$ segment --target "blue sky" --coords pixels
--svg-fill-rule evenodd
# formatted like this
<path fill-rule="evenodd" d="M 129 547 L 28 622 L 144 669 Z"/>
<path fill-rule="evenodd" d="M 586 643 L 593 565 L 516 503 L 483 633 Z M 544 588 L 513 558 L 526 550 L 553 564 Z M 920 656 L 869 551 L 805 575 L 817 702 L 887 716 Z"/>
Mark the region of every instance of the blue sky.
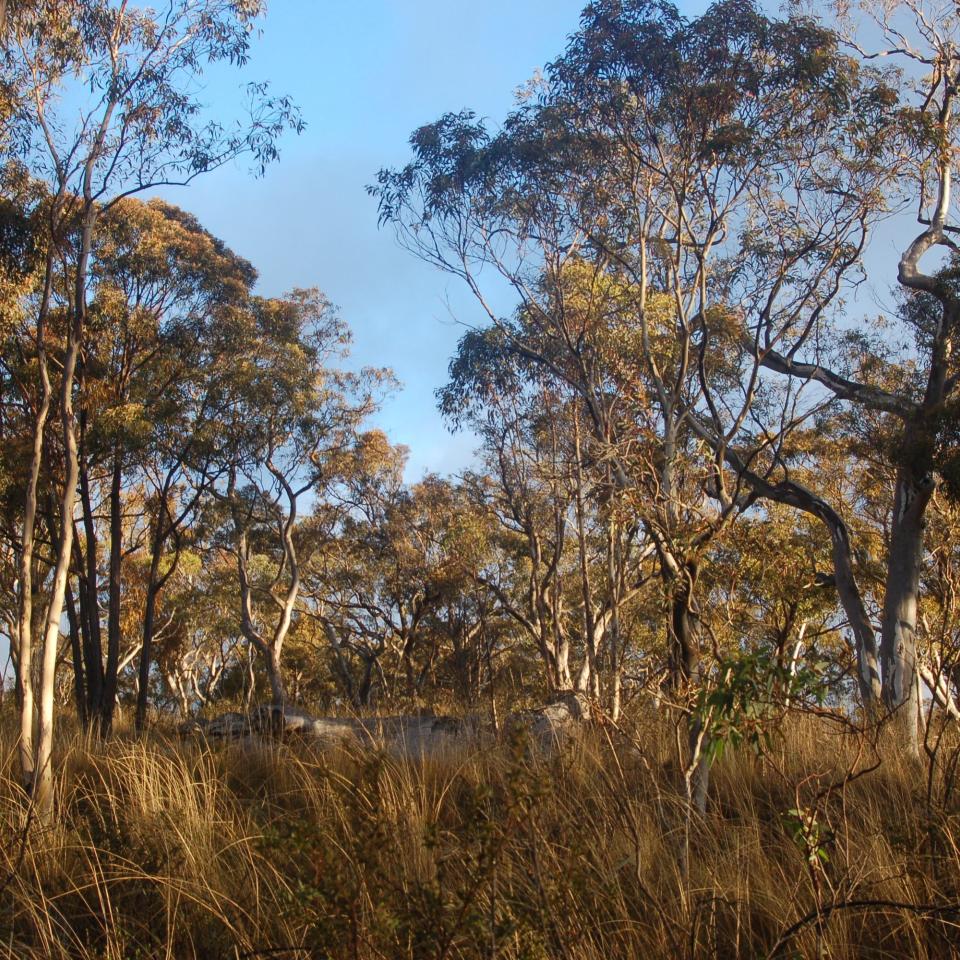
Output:
<path fill-rule="evenodd" d="M 338 307 L 355 333 L 354 364 L 391 367 L 404 386 L 386 403 L 377 420 L 393 440 L 411 448 L 407 479 L 418 480 L 425 470 L 453 473 L 470 464 L 474 442 L 470 436 L 450 436 L 436 411 L 433 391 L 445 381 L 447 365 L 465 323 L 483 322 L 478 311 L 458 283 L 399 248 L 390 229 L 378 230 L 376 204 L 364 191 L 381 167 L 402 165 L 408 158 L 407 138 L 414 129 L 448 111 L 469 108 L 497 122 L 510 109 L 515 89 L 563 49 L 566 37 L 576 29 L 584 0 L 491 0 L 480 3 L 452 3 L 439 0 L 272 0 L 247 68 L 211 82 L 208 92 L 212 108 L 227 115 L 238 80 L 268 79 L 274 90 L 292 95 L 309 125 L 302 135 L 284 140 L 281 158 L 262 179 L 253 179 L 242 164 L 206 176 L 187 188 L 166 193 L 167 198 L 197 215 L 203 224 L 258 267 L 261 293 L 275 296 L 295 286 L 319 286 Z M 687 5 L 684 12 L 697 12 L 704 4 Z"/>

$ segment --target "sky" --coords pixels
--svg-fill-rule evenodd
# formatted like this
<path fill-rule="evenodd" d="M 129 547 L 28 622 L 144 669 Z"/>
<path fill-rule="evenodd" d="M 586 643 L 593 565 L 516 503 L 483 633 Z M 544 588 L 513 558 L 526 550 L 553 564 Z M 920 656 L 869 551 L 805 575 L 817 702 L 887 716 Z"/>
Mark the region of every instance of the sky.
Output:
<path fill-rule="evenodd" d="M 354 333 L 353 365 L 392 368 L 403 387 L 387 400 L 375 421 L 393 441 L 410 447 L 407 479 L 415 483 L 425 472 L 456 473 L 471 464 L 475 440 L 469 435 L 450 435 L 437 411 L 433 392 L 446 381 L 447 366 L 466 325 L 484 321 L 458 280 L 422 263 L 399 247 L 390 228 L 378 229 L 376 201 L 365 193 L 380 168 L 401 166 L 409 159 L 408 139 L 413 130 L 447 112 L 468 108 L 496 123 L 510 110 L 515 90 L 564 49 L 566 37 L 577 28 L 583 0 L 489 0 L 472 4 L 436 0 L 272 0 L 247 67 L 212 81 L 207 91 L 212 109 L 226 116 L 239 113 L 239 83 L 267 79 L 275 92 L 290 94 L 308 122 L 304 134 L 283 139 L 280 160 L 259 180 L 241 162 L 202 177 L 188 187 L 165 192 L 164 197 L 196 214 L 202 224 L 260 270 L 260 293 L 272 297 L 295 287 L 319 287 L 339 309 Z"/>

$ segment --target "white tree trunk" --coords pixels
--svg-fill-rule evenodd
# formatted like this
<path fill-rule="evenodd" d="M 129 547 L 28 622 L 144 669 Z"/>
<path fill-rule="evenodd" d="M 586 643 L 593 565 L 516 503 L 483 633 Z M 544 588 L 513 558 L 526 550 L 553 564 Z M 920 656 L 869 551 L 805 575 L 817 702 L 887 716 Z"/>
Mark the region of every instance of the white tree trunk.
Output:
<path fill-rule="evenodd" d="M 79 346 L 79 338 L 74 331 L 70 337 L 62 375 L 61 402 L 66 471 L 61 501 L 61 533 L 44 632 L 39 708 L 39 729 L 36 751 L 34 796 L 41 819 L 49 820 L 53 811 L 53 779 L 52 756 L 54 721 L 55 678 L 60 630 L 74 529 L 74 509 L 79 470 L 77 445 L 72 398 L 74 374 Z"/>

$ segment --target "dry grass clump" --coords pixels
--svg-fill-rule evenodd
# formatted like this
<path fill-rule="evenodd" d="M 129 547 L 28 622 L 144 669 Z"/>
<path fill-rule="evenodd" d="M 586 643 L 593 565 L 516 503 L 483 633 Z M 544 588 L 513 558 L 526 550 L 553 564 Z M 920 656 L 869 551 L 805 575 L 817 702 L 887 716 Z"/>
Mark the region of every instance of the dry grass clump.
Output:
<path fill-rule="evenodd" d="M 728 751 L 713 767 L 709 813 L 691 817 L 671 753 L 675 732 L 660 719 L 637 724 L 629 734 L 596 732 L 550 755 L 532 752 L 522 738 L 433 758 L 403 759 L 363 750 L 322 752 L 302 742 L 215 747 L 155 735 L 140 741 L 121 737 L 105 745 L 72 734 L 59 743 L 58 823 L 47 831 L 30 822 L 14 779 L 12 740 L 4 746 L 0 810 L 0 956 L 22 958 L 408 958 L 600 958 L 945 957 L 960 955 L 960 807 L 953 786 L 958 746 L 946 738 L 928 768 L 878 754 L 869 738 L 827 721 L 796 717 L 767 755 Z"/>

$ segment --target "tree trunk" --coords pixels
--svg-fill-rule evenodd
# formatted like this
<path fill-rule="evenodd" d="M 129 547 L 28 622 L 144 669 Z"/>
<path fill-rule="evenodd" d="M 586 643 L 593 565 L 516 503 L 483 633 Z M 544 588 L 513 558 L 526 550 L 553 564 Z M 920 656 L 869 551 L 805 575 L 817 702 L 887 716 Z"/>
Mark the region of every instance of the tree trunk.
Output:
<path fill-rule="evenodd" d="M 693 596 L 697 573 L 696 563 L 689 561 L 682 565 L 680 575 L 670 575 L 672 591 L 670 618 L 668 633 L 668 664 L 670 684 L 674 690 L 684 689 L 694 675 L 699 658 L 699 643 Z"/>
<path fill-rule="evenodd" d="M 100 715 L 100 734 L 105 737 L 111 733 L 117 693 L 121 635 L 121 620 L 122 503 L 121 499 L 122 477 L 122 466 L 119 451 L 115 451 L 110 494 L 110 551 L 107 655 Z"/>
<path fill-rule="evenodd" d="M 244 701 L 244 707 L 246 714 L 250 713 L 254 696 L 255 696 L 256 684 L 255 663 L 256 653 L 253 646 L 249 646 L 247 650 L 247 673 L 245 682 Z"/>
<path fill-rule="evenodd" d="M 687 757 L 683 764 L 685 784 L 689 806 L 703 814 L 706 809 L 709 781 L 709 768 L 708 755 L 710 732 L 697 717 L 692 714 L 686 702 L 689 697 L 691 682 L 695 676 L 699 660 L 700 643 L 694 597 L 698 568 L 694 560 L 671 562 L 668 567 L 671 602 L 668 632 L 668 681 L 670 689 L 685 714 L 685 724 L 687 735 Z"/>
<path fill-rule="evenodd" d="M 99 682 L 102 672 L 102 662 L 97 661 L 94 656 L 93 645 L 90 638 L 89 612 L 87 608 L 88 602 L 85 578 L 81 573 L 78 577 L 78 616 L 80 632 L 81 650 L 84 667 L 84 689 L 85 705 L 84 709 L 85 727 L 90 721 L 94 700 L 93 687 L 95 682 Z M 77 533 L 75 529 L 74 536 L 75 545 Z M 82 557 L 79 551 L 75 551 L 76 555 Z"/>
<path fill-rule="evenodd" d="M 86 687 L 85 679 L 80 626 L 72 589 L 68 578 L 65 596 L 70 638 L 76 707 L 79 721 L 82 727 L 86 728 L 88 720 L 87 716 Z"/>
<path fill-rule="evenodd" d="M 66 466 L 60 511 L 61 529 L 53 580 L 48 604 L 44 635 L 40 693 L 39 730 L 36 752 L 34 795 L 41 820 L 49 821 L 53 810 L 53 778 L 52 757 L 54 718 L 55 675 L 57 662 L 58 644 L 73 537 L 73 517 L 79 472 L 77 439 L 73 411 L 73 384 L 82 326 L 79 320 L 71 330 L 63 367 L 61 391 L 61 415 Z"/>
<path fill-rule="evenodd" d="M 561 632 L 557 639 L 557 652 L 555 660 L 556 666 L 556 687 L 558 691 L 568 691 L 573 689 L 573 681 L 570 673 L 569 664 L 569 642 Z"/>
<path fill-rule="evenodd" d="M 575 464 L 575 508 L 577 527 L 577 544 L 581 583 L 581 593 L 583 605 L 584 658 L 576 683 L 577 692 L 590 692 L 595 699 L 599 700 L 600 690 L 600 681 L 597 659 L 597 639 L 596 618 L 593 603 L 593 592 L 591 583 L 586 528 L 586 514 L 583 495 L 584 483 L 579 418 L 574 418 Z"/>
<path fill-rule="evenodd" d="M 46 375 L 45 358 L 42 362 L 44 385 L 44 396 L 36 419 L 30 473 L 25 501 L 21 546 L 18 595 L 18 619 L 15 639 L 16 697 L 20 712 L 20 729 L 19 752 L 23 785 L 30 792 L 33 788 L 35 775 L 34 760 L 34 727 L 36 720 L 33 687 L 33 617 L 33 560 L 37 502 L 37 491 L 42 454 L 43 432 L 49 409 L 49 381 Z"/>
<path fill-rule="evenodd" d="M 357 704 L 364 707 L 369 706 L 371 701 L 372 685 L 374 662 L 372 658 L 366 658 L 364 662 L 364 670 L 357 694 Z"/>
<path fill-rule="evenodd" d="M 610 715 L 614 722 L 618 721 L 621 709 L 622 685 L 622 674 L 619 611 L 620 605 L 619 574 L 620 564 L 620 539 L 614 523 L 611 519 L 607 526 L 607 567 L 608 587 L 610 598 L 610 620 L 607 629 L 607 645 L 610 681 L 609 686 L 609 707 Z"/>
<path fill-rule="evenodd" d="M 161 556 L 161 552 L 155 540 L 151 561 L 143 621 L 141 650 L 138 672 L 138 688 L 135 718 L 135 728 L 138 733 L 142 732 L 145 726 L 149 694 L 149 680 L 152 658 L 152 649 L 156 612 L 156 604 L 159 586 L 157 581 Z"/>
<path fill-rule="evenodd" d="M 85 654 L 87 677 L 88 714 L 92 723 L 100 714 L 103 698 L 104 674 L 100 616 L 98 572 L 97 560 L 98 544 L 89 486 L 87 466 L 81 462 L 79 471 L 81 503 L 85 538 L 85 599 L 81 606 L 81 615 L 85 612 L 87 648 Z M 84 437 L 84 417 L 81 413 L 81 445 Z"/>
<path fill-rule="evenodd" d="M 916 631 L 924 532 L 924 514 L 933 489 L 933 479 L 915 479 L 908 468 L 902 466 L 897 475 L 894 511 L 889 549 L 885 598 L 881 628 L 880 660 L 883 680 L 883 701 L 888 710 L 897 710 L 902 722 L 906 747 L 911 754 L 919 755 L 919 746 L 917 720 L 919 705 L 917 678 Z"/>
<path fill-rule="evenodd" d="M 38 314 L 37 333 L 37 345 L 42 394 L 35 421 L 29 478 L 25 498 L 19 573 L 17 631 L 14 639 L 16 672 L 16 697 L 20 712 L 20 738 L 19 749 L 22 779 L 26 790 L 32 791 L 35 777 L 34 758 L 34 726 L 36 722 L 32 675 L 33 621 L 33 565 L 39 478 L 43 457 L 44 432 L 49 413 L 52 392 L 44 343 L 46 314 L 49 308 L 52 279 L 52 257 L 47 257 L 43 296 Z"/>
<path fill-rule="evenodd" d="M 416 644 L 417 636 L 415 627 L 407 627 L 405 623 L 400 629 L 401 651 L 400 658 L 405 680 L 407 696 L 413 701 L 418 694 L 413 655 Z M 401 623 L 403 620 L 403 614 L 401 609 Z"/>
<path fill-rule="evenodd" d="M 271 692 L 272 701 L 271 705 L 274 711 L 282 714 L 285 701 L 285 692 L 282 678 L 280 658 L 280 650 L 271 645 L 265 661 Z"/>

